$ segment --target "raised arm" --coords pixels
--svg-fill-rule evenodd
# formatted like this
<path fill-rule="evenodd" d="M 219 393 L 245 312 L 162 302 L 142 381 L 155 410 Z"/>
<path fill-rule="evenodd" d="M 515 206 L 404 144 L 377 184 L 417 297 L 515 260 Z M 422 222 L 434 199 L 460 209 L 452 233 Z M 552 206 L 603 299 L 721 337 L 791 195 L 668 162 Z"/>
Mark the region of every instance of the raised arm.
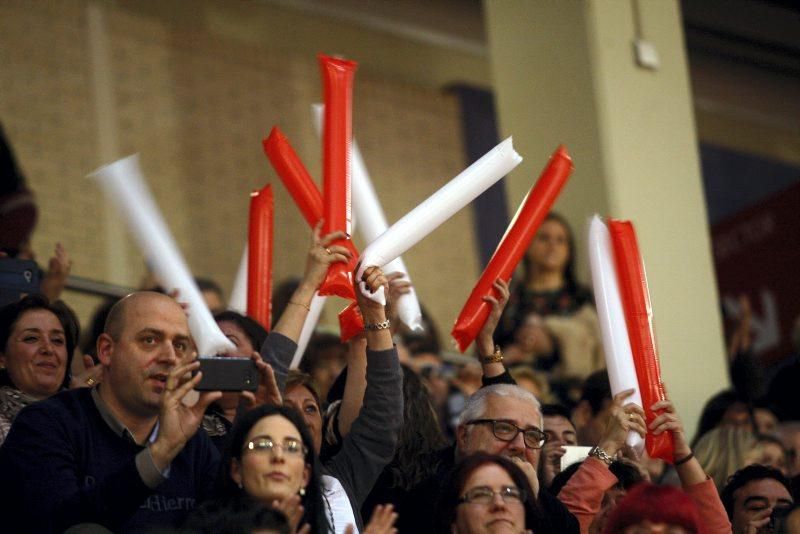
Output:
<path fill-rule="evenodd" d="M 314 230 L 312 241 L 308 254 L 304 275 L 298 287 L 292 295 L 285 309 L 260 350 L 263 360 L 272 367 L 279 390 L 283 391 L 291 362 L 305 321 L 310 310 L 311 300 L 324 279 L 330 264 L 337 262 L 348 262 L 351 254 L 344 246 L 329 246 L 331 242 L 345 237 L 344 232 L 335 232 L 320 238 L 321 221 Z"/>
<path fill-rule="evenodd" d="M 706 532 L 711 534 L 727 532 L 731 532 L 731 524 L 712 479 L 705 473 L 699 461 L 695 458 L 686 438 L 682 423 L 671 401 L 665 400 L 653 405 L 652 409 L 657 412 L 664 411 L 652 421 L 649 428 L 656 435 L 668 431 L 672 432 L 674 443 L 674 459 L 673 464 L 681 482 L 683 490 L 694 500 L 697 505 L 706 527 Z"/>
<path fill-rule="evenodd" d="M 357 287 L 356 293 L 366 328 L 367 362 L 367 383 L 362 407 L 349 432 L 343 439 L 341 450 L 325 466 L 343 484 L 359 508 L 371 490 L 384 467 L 392 460 L 403 420 L 402 376 L 396 349 L 393 344 L 385 313 L 384 307 L 362 296 Z M 386 286 L 386 280 L 379 268 L 371 268 L 364 273 L 364 281 L 373 291 L 382 285 Z"/>
<path fill-rule="evenodd" d="M 488 318 L 475 340 L 477 355 L 481 363 L 483 375 L 482 380 L 484 386 L 499 383 L 517 384 L 508 373 L 502 361 L 502 354 L 494 342 L 493 336 L 510 295 L 508 284 L 499 278 L 492 284 L 499 297 L 487 296 L 482 299 L 492 307 Z"/>

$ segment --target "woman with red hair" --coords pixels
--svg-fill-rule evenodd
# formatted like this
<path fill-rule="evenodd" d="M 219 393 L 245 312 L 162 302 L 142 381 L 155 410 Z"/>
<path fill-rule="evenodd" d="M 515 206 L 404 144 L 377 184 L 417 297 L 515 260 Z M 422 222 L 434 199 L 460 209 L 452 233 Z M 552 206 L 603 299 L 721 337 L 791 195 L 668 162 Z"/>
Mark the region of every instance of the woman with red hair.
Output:
<path fill-rule="evenodd" d="M 705 532 L 698 509 L 693 499 L 679 489 L 669 486 L 658 486 L 648 483 L 641 483 L 631 490 L 620 502 L 609 518 L 604 534 L 632 534 L 649 533 L 680 534 L 701 534 Z"/>

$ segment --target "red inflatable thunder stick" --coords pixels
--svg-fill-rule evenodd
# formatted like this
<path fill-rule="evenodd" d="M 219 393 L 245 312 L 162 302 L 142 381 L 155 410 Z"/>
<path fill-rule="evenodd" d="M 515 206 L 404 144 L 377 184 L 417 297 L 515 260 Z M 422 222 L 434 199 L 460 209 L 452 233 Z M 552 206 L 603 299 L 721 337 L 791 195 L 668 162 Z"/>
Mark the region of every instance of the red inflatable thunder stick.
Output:
<path fill-rule="evenodd" d="M 247 312 L 249 316 L 269 331 L 271 324 L 272 257 L 273 241 L 273 219 L 274 203 L 271 185 L 267 184 L 261 191 L 252 191 L 251 196 L 249 218 L 249 234 Z"/>
<path fill-rule="evenodd" d="M 353 81 L 357 66 L 356 62 L 330 57 L 320 53 L 318 57 L 323 81 L 323 93 L 325 106 L 323 132 L 323 235 L 336 231 L 343 231 L 348 235 L 348 239 L 335 242 L 334 245 L 345 245 L 351 235 L 351 172 L 350 153 L 352 141 L 352 103 Z M 334 295 L 351 300 L 355 300 L 352 273 L 357 257 L 352 257 L 352 265 L 339 262 L 331 264 L 326 277 L 319 290 L 319 295 Z"/>
<path fill-rule="evenodd" d="M 451 333 L 457 344 L 459 350 L 463 353 L 474 340 L 485 323 L 491 311 L 491 305 L 482 299 L 493 294 L 493 283 L 499 278 L 508 282 L 543 220 L 549 212 L 574 167 L 566 148 L 562 145 L 554 152 L 535 185 L 531 189 L 521 205 L 492 257 L 465 304 Z"/>
<path fill-rule="evenodd" d="M 614 255 L 618 284 L 624 312 L 647 425 L 658 415 L 649 408 L 654 404 L 667 398 L 661 376 L 652 320 L 652 310 L 644 266 L 641 257 L 634 228 L 631 222 L 609 219 L 608 224 Z M 645 438 L 646 451 L 651 458 L 660 458 L 672 464 L 674 457 L 674 444 L 671 432 L 665 432 L 657 436 L 648 432 Z"/>
<path fill-rule="evenodd" d="M 309 173 L 285 136 L 278 127 L 274 127 L 267 139 L 263 140 L 263 148 L 274 169 L 288 191 L 310 227 L 314 229 L 323 215 L 323 200 L 318 188 Z M 339 315 L 342 343 L 346 341 L 363 330 L 363 322 L 356 306 L 347 306 Z M 352 241 L 347 240 L 342 243 L 350 250 L 352 259 L 348 267 L 352 273 L 359 255 Z"/>

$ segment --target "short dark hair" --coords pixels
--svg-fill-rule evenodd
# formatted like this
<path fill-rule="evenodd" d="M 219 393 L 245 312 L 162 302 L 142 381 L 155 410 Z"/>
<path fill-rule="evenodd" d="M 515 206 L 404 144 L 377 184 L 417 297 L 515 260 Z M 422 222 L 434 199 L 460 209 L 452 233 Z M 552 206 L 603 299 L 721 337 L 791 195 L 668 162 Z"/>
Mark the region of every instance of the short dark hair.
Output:
<path fill-rule="evenodd" d="M 71 365 L 74 353 L 79 337 L 80 326 L 76 315 L 63 301 L 57 300 L 51 303 L 47 297 L 39 294 L 25 296 L 21 299 L 0 308 L 0 352 L 5 352 L 11 333 L 17 322 L 24 313 L 34 310 L 45 310 L 54 314 L 64 330 L 67 356 L 65 375 L 62 384 L 62 388 L 68 388 L 71 380 Z M 8 377 L 4 376 L 4 380 Z"/>
<path fill-rule="evenodd" d="M 558 404 L 543 404 L 541 407 L 543 417 L 562 417 L 566 419 L 571 422 L 571 415 L 569 411 L 565 406 Z"/>
<path fill-rule="evenodd" d="M 227 310 L 214 315 L 214 319 L 217 323 L 222 322 L 230 322 L 236 324 L 245 334 L 255 350 L 260 351 L 268 335 L 267 330 L 260 324 L 251 318 L 231 310 Z"/>
<path fill-rule="evenodd" d="M 437 527 L 436 532 L 450 532 L 452 524 L 455 520 L 457 508 L 459 504 L 460 494 L 467 480 L 474 471 L 487 464 L 495 464 L 504 469 L 517 487 L 523 491 L 524 495 L 523 505 L 525 510 L 525 529 L 531 529 L 535 532 L 543 532 L 547 531 L 548 522 L 540 508 L 527 477 L 519 467 L 512 461 L 505 457 L 481 453 L 477 453 L 468 456 L 459 461 L 449 473 L 444 481 L 436 509 L 435 523 Z"/>
<path fill-rule="evenodd" d="M 767 479 L 772 479 L 784 486 L 791 495 L 791 486 L 788 479 L 778 470 L 764 465 L 756 464 L 752 464 L 737 471 L 730 476 L 727 483 L 720 494 L 720 498 L 725 508 L 729 518 L 733 517 L 734 508 L 735 502 L 734 493 L 747 484 L 752 481 Z"/>
<path fill-rule="evenodd" d="M 580 400 L 586 400 L 591 407 L 593 415 L 597 415 L 603 408 L 604 401 L 613 399 L 608 375 L 606 369 L 601 369 L 589 375 L 584 383 Z"/>

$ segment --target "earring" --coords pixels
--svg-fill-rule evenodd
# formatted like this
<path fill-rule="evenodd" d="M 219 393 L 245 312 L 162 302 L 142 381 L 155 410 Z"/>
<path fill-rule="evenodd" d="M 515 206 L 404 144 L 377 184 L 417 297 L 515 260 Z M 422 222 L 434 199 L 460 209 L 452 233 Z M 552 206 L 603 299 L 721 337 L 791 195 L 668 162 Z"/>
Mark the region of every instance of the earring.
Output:
<path fill-rule="evenodd" d="M 243 485 L 240 481 L 238 484 L 239 489 L 243 489 Z"/>
<path fill-rule="evenodd" d="M 299 491 L 299 495 L 302 497 L 304 497 L 306 493 L 306 492 L 305 488 L 300 488 Z"/>

